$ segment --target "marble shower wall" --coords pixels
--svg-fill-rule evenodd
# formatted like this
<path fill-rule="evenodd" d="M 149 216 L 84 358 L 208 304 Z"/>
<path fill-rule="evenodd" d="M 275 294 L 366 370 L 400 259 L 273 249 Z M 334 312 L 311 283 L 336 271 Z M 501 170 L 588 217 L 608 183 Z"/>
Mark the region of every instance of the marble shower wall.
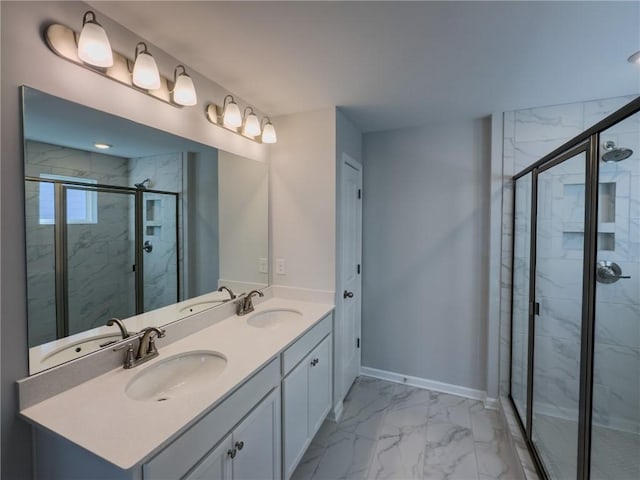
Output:
<path fill-rule="evenodd" d="M 69 285 L 71 324 L 73 331 L 84 330 L 104 323 L 104 319 L 131 311 L 131 304 L 120 301 L 121 308 L 115 311 L 110 306 L 114 295 L 128 299 L 126 288 L 111 275 L 124 268 L 130 270 L 130 256 L 127 248 L 120 248 L 127 244 L 132 233 L 127 222 L 117 221 L 128 217 L 128 212 L 120 197 L 120 203 L 100 202 L 97 214 L 99 223 L 86 225 L 70 225 L 70 262 L 81 266 L 91 278 L 90 283 L 71 276 Z M 54 257 L 54 224 L 40 224 L 39 200 L 40 188 L 36 182 L 28 182 L 25 200 L 29 334 L 29 346 L 37 345 L 56 339 Z M 91 179 L 101 184 L 124 186 L 128 184 L 128 159 L 78 150 L 32 141 L 25 141 L 25 175 L 39 178 L 41 174 L 50 174 Z M 91 250 L 73 248 L 79 245 L 91 246 Z M 105 261 L 109 264 L 106 270 L 102 269 Z M 92 301 L 73 301 L 80 298 Z"/>
<path fill-rule="evenodd" d="M 177 230 L 182 223 L 179 217 L 176 225 L 176 196 L 146 192 L 143 197 L 143 242 L 149 242 L 153 247 L 152 252 L 143 252 L 144 268 L 144 305 L 145 311 L 156 309 L 174 303 L 178 300 L 178 275 L 177 260 L 182 257 L 177 250 L 176 243 Z M 148 178 L 147 188 L 172 192 L 183 192 L 183 154 L 179 152 L 172 154 L 165 154 L 131 159 L 129 174 L 131 186 Z M 134 219 L 132 211 L 130 220 L 132 226 Z"/>
<path fill-rule="evenodd" d="M 509 393 L 511 302 L 511 282 L 513 202 L 512 176 L 635 98 L 629 96 L 603 100 L 514 111 L 504 113 L 502 262 L 501 277 L 500 382 L 501 396 Z M 606 315 L 597 315 L 596 351 L 606 352 L 596 356 L 595 403 L 594 422 L 614 427 L 635 429 L 640 415 L 633 407 L 640 405 L 637 383 L 634 391 L 624 373 L 640 372 L 639 331 L 638 282 L 616 283 L 619 288 L 607 293 L 598 283 L 597 310 L 611 312 Z M 546 349 L 542 366 L 547 386 L 546 395 L 537 397 L 538 402 L 547 404 L 550 413 L 565 416 L 578 400 L 572 392 L 577 392 L 579 356 L 579 326 L 574 320 L 581 307 L 581 298 L 575 292 L 561 291 L 556 285 L 546 290 L 548 294 L 541 306 L 546 321 L 540 323 L 536 336 L 536 343 Z M 640 130 L 637 124 L 608 133 L 617 144 L 631 148 L 636 152 L 632 158 L 617 164 L 603 164 L 600 183 L 615 183 L 615 220 L 600 226 L 600 231 L 615 233 L 615 241 L 604 235 L 600 246 L 609 250 L 599 252 L 600 258 L 625 262 L 625 273 L 632 270 L 631 277 L 639 278 L 638 261 L 639 208 L 634 210 L 633 205 L 640 205 L 640 198 L 630 198 L 631 185 L 639 185 L 638 160 Z M 559 282 L 569 285 L 581 278 L 580 249 L 582 238 L 579 222 L 574 218 L 585 206 L 579 202 L 584 192 L 578 173 L 565 171 L 555 186 L 561 211 L 557 215 L 557 224 L 548 224 L 551 241 L 542 266 L 549 277 L 566 279 Z M 608 187 L 601 188 L 601 203 L 605 204 L 603 194 Z M 602 138 L 605 142 L 608 138 L 603 132 Z"/>

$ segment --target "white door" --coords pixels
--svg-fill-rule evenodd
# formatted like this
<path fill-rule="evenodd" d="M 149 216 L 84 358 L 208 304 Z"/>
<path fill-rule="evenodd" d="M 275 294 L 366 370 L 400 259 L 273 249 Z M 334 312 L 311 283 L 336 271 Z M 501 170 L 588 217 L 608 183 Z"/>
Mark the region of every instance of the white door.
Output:
<path fill-rule="evenodd" d="M 340 211 L 341 221 L 341 248 L 342 254 L 340 267 L 342 292 L 338 300 L 342 302 L 342 349 L 342 395 L 346 394 L 359 373 L 360 367 L 361 293 L 361 246 L 362 224 L 362 166 L 343 153 L 342 164 L 342 194 Z"/>

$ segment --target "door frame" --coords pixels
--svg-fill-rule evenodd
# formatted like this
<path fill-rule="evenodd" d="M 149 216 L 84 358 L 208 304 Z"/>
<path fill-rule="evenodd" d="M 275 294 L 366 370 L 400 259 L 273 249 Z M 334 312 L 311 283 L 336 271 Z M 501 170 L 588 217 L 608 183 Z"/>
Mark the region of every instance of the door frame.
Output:
<path fill-rule="evenodd" d="M 334 335 L 334 344 L 338 346 L 338 357 L 334 363 L 334 373 L 339 380 L 339 403 L 345 397 L 351 385 L 346 385 L 345 378 L 346 367 L 345 354 L 342 343 L 344 338 L 344 305 L 343 292 L 347 267 L 344 262 L 344 232 L 342 227 L 344 220 L 343 201 L 344 185 L 347 169 L 355 170 L 358 174 L 360 189 L 362 193 L 363 171 L 363 166 L 353 158 L 346 153 L 342 152 L 340 162 L 340 172 L 338 212 L 338 227 L 337 231 L 338 245 L 337 254 L 338 258 L 336 273 L 337 279 L 335 296 L 337 317 L 336 321 L 340 335 Z M 361 319 L 362 309 L 362 194 L 358 205 L 358 219 L 357 240 L 358 246 L 357 261 L 360 266 L 359 281 L 359 293 L 356 297 L 357 304 L 356 308 L 357 322 L 357 339 L 361 342 L 357 356 L 357 376 L 361 368 L 362 324 Z M 334 393 L 334 402 L 337 397 Z M 336 383 L 334 380 L 334 389 Z"/>

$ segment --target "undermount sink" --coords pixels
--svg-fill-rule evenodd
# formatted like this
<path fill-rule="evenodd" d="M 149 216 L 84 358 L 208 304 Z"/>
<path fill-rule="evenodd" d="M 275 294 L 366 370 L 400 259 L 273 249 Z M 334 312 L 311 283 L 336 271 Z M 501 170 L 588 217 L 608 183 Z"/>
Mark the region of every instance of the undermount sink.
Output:
<path fill-rule="evenodd" d="M 134 400 L 162 402 L 183 395 L 193 393 L 211 384 L 225 369 L 227 362 L 226 356 L 212 351 L 194 351 L 173 356 L 159 362 L 152 366 L 148 367 L 134 377 L 127 385 L 125 389 L 126 395 Z"/>
<path fill-rule="evenodd" d="M 251 315 L 247 320 L 247 324 L 253 327 L 260 328 L 276 328 L 282 325 L 300 320 L 302 318 L 302 314 L 300 311 L 292 309 L 271 309 L 258 312 Z"/>

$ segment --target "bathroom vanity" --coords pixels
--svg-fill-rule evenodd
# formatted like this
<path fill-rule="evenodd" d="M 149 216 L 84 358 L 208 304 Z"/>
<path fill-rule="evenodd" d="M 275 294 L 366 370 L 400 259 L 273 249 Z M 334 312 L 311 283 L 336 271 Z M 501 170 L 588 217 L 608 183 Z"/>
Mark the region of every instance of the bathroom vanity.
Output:
<path fill-rule="evenodd" d="M 23 409 L 20 416 L 35 425 L 36 478 L 49 479 L 97 478 L 150 480 L 258 478 L 263 479 L 289 479 L 332 406 L 332 355 L 333 305 L 277 298 L 271 298 L 256 305 L 255 312 L 244 316 L 233 315 L 216 321 L 220 308 L 195 314 L 200 318 L 211 317 L 211 325 L 176 341 L 159 347 L 160 355 L 147 363 L 131 369 L 117 368 Z M 182 358 L 217 357 L 220 365 L 202 374 L 203 365 L 177 366 Z M 174 381 L 176 369 L 184 381 Z M 194 316 L 176 323 L 193 322 Z M 167 328 L 167 339 L 172 335 L 170 324 Z M 55 370 L 40 375 L 55 374 Z"/>

